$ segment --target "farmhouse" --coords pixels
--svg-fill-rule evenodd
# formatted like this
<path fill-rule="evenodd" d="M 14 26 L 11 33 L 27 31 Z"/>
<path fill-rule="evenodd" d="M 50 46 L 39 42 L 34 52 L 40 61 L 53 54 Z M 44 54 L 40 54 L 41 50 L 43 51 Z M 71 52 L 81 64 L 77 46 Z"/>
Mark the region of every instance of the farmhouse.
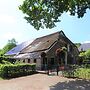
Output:
<path fill-rule="evenodd" d="M 57 64 L 57 58 L 58 60 L 58 64 L 61 65 L 73 64 L 77 63 L 78 57 L 79 52 L 77 48 L 65 35 L 63 31 L 59 31 L 59 32 L 54 33 L 46 36 L 40 37 L 36 39 L 26 47 L 23 49 L 17 54 L 12 57 L 18 60 L 22 60 L 25 63 L 36 63 L 36 65 L 37 69 L 41 70 L 45 70 L 46 68 L 46 66 L 53 66 Z M 66 51 L 60 56 L 58 57 L 60 58 L 57 57 L 56 52 L 58 49 L 63 49 L 61 48 L 66 48 Z"/>

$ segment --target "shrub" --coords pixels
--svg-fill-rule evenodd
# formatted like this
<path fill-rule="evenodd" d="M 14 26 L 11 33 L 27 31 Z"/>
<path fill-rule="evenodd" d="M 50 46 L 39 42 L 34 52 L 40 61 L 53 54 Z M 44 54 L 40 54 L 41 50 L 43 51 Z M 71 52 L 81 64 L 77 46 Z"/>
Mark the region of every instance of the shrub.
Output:
<path fill-rule="evenodd" d="M 86 79 L 90 79 L 90 67 L 86 66 L 80 67 L 82 68 L 78 67 L 77 69 L 67 70 L 63 71 L 63 76 L 68 77 L 72 78 L 70 77 L 75 78 L 79 78 Z"/>
<path fill-rule="evenodd" d="M 0 56 L 0 63 L 3 64 L 13 64 L 12 61 L 14 61 L 14 60 L 4 56 Z"/>
<path fill-rule="evenodd" d="M 0 76 L 3 78 L 9 78 L 18 77 L 31 74 L 35 73 L 35 69 L 36 65 L 34 64 L 18 64 L 16 65 L 0 65 Z"/>
<path fill-rule="evenodd" d="M 90 49 L 89 49 L 85 52 L 86 58 L 89 58 L 90 60 Z"/>
<path fill-rule="evenodd" d="M 2 64 L 12 64 L 8 61 L 2 60 Z"/>
<path fill-rule="evenodd" d="M 90 69 L 88 68 L 78 68 L 80 69 L 76 69 L 75 74 L 76 77 L 79 78 L 86 79 L 90 79 Z"/>

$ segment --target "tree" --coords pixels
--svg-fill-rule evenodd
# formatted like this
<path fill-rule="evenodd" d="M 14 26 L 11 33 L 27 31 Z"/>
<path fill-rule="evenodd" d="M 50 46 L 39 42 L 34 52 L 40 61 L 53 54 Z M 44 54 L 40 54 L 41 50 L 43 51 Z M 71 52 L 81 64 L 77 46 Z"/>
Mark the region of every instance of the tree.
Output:
<path fill-rule="evenodd" d="M 85 63 L 83 62 L 86 61 L 86 56 L 85 52 L 81 52 L 79 55 L 78 65 L 79 64 Z"/>
<path fill-rule="evenodd" d="M 52 28 L 56 26 L 55 23 L 60 21 L 59 18 L 64 12 L 69 12 L 71 16 L 72 14 L 74 17 L 77 13 L 78 18 L 79 18 L 83 17 L 86 12 L 87 9 L 90 9 L 90 0 L 24 0 L 22 5 L 19 6 L 19 9 L 26 15 L 25 18 L 29 24 L 30 23 L 33 27 L 34 26 L 35 29 L 39 30 L 40 28 L 44 28 L 44 27 L 48 28 Z"/>
<path fill-rule="evenodd" d="M 87 59 L 90 59 L 90 49 L 88 49 L 85 53 Z"/>
<path fill-rule="evenodd" d="M 86 63 L 88 63 L 89 62 L 90 64 L 90 49 L 86 50 L 88 51 L 82 52 L 79 54 L 79 64 Z"/>
<path fill-rule="evenodd" d="M 10 40 L 8 40 L 8 43 L 4 46 L 2 50 L 0 50 L 0 55 L 4 55 L 7 51 L 11 50 L 12 48 L 16 46 L 17 43 L 15 39 L 14 38 Z"/>
<path fill-rule="evenodd" d="M 16 45 L 17 43 L 15 39 L 13 37 L 10 41 L 9 39 L 8 42 L 9 44 L 13 44 Z"/>

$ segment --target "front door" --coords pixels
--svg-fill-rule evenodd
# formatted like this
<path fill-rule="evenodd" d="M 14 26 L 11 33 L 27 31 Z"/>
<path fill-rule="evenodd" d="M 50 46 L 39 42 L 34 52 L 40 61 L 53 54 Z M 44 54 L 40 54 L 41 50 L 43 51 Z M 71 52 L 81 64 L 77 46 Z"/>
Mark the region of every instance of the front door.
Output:
<path fill-rule="evenodd" d="M 47 58 L 45 57 L 46 58 L 42 58 L 42 70 L 47 70 Z"/>

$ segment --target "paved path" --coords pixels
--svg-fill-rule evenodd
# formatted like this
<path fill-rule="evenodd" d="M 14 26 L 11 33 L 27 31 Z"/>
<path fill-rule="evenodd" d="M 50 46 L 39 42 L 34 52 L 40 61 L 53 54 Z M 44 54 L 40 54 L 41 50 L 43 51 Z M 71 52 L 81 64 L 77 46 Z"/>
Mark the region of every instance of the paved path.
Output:
<path fill-rule="evenodd" d="M 57 76 L 50 76 L 43 74 L 35 74 L 33 75 L 32 75 L 24 77 L 17 78 L 9 80 L 1 80 L 0 83 L 0 90 L 90 90 L 90 81 L 80 80 L 72 79 L 68 79 L 63 77 Z"/>

